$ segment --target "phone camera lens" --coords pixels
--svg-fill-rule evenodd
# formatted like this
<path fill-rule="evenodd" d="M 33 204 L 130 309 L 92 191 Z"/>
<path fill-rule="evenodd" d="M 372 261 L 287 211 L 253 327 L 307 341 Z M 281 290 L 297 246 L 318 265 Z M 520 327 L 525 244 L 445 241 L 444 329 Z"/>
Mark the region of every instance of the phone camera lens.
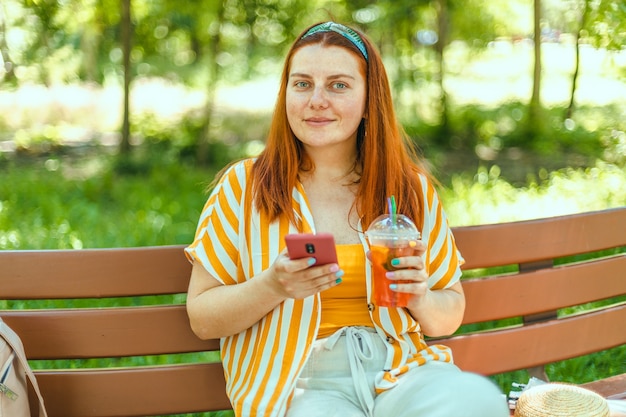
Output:
<path fill-rule="evenodd" d="M 311 254 L 315 253 L 315 248 L 313 244 L 312 243 L 308 243 L 305 245 L 307 253 Z"/>

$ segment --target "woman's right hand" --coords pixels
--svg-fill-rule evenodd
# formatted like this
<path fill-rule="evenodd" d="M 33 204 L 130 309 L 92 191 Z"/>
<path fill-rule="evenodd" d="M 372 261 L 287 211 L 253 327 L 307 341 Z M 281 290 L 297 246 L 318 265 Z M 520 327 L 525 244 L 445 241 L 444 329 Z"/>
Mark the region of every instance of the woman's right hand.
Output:
<path fill-rule="evenodd" d="M 192 329 L 196 335 L 202 339 L 223 337 L 238 333 L 250 327 L 260 320 L 278 305 L 289 298 L 302 299 L 339 284 L 343 273 L 336 264 L 317 266 L 310 266 L 310 258 L 290 260 L 285 249 L 276 259 L 270 267 L 257 276 L 238 284 L 224 285 L 214 277 L 198 262 L 194 262 L 187 297 L 187 309 Z"/>
<path fill-rule="evenodd" d="M 283 250 L 276 259 L 270 268 L 267 276 L 274 289 L 285 298 L 302 299 L 315 294 L 319 292 L 333 287 L 341 283 L 341 279 L 344 273 L 336 263 L 318 266 L 313 266 L 315 259 L 311 257 L 292 260 L 288 257 L 286 250 Z"/>

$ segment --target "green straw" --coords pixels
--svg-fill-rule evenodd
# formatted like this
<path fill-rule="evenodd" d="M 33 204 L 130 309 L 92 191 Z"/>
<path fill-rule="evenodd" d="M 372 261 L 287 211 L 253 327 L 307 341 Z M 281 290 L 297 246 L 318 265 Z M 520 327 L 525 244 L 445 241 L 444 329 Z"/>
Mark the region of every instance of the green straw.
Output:
<path fill-rule="evenodd" d="M 397 208 L 395 198 L 395 196 L 393 195 L 387 199 L 388 205 L 389 214 L 391 215 L 393 224 L 395 225 L 396 223 L 397 218 L 396 214 Z"/>

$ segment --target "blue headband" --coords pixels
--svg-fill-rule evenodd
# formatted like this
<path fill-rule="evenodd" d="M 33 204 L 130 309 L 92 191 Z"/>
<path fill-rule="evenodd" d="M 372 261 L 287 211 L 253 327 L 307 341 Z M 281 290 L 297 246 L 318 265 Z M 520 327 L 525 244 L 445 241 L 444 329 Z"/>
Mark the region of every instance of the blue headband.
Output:
<path fill-rule="evenodd" d="M 301 39 L 304 39 L 314 34 L 318 33 L 329 32 L 331 31 L 342 35 L 357 47 L 367 61 L 368 57 L 367 51 L 364 42 L 357 32 L 341 24 L 330 21 L 315 26 L 310 29 L 303 35 Z"/>

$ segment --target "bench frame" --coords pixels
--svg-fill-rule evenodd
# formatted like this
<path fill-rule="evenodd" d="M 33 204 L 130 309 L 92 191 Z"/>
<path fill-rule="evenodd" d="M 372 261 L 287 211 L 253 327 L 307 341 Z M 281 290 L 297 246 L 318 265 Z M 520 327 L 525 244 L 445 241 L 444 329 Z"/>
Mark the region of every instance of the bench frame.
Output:
<path fill-rule="evenodd" d="M 191 332 L 183 303 L 191 268 L 183 253 L 183 246 L 74 250 L 0 251 L 0 291 L 2 295 L 0 317 L 22 337 L 27 356 L 31 359 L 50 417 L 167 415 L 231 409 L 225 393 L 223 373 L 217 353 L 205 354 L 219 350 L 219 340 L 201 341 Z M 545 378 L 544 365 L 626 344 L 626 251 L 626 207 L 594 212 L 526 221 L 454 228 L 455 238 L 466 260 L 464 270 L 474 272 L 489 268 L 509 266 L 509 272 L 495 273 L 490 269 L 479 277 L 464 279 L 467 307 L 461 331 L 453 336 L 434 340 L 452 347 L 456 363 L 463 369 L 489 375 L 529 368 L 529 374 Z M 626 374 L 618 374 L 601 381 L 576 380 L 608 398 L 626 398 Z M 195 352 L 203 359 L 165 365 L 132 366 L 125 357 L 147 356 L 147 362 L 165 355 L 173 362 L 185 361 L 185 354 Z M 611 299 L 594 308 L 571 314 L 565 308 Z M 467 330 L 473 323 L 493 322 L 494 329 L 471 332 Z M 502 319 L 517 319 L 516 325 L 499 324 Z M 82 369 L 55 369 L 69 363 Z M 585 254 L 593 258 L 582 260 L 571 257 Z M 89 367 L 92 360 L 98 360 L 97 367 Z M 112 297 L 119 306 L 110 307 Z M 70 307 L 57 307 L 66 301 Z"/>

